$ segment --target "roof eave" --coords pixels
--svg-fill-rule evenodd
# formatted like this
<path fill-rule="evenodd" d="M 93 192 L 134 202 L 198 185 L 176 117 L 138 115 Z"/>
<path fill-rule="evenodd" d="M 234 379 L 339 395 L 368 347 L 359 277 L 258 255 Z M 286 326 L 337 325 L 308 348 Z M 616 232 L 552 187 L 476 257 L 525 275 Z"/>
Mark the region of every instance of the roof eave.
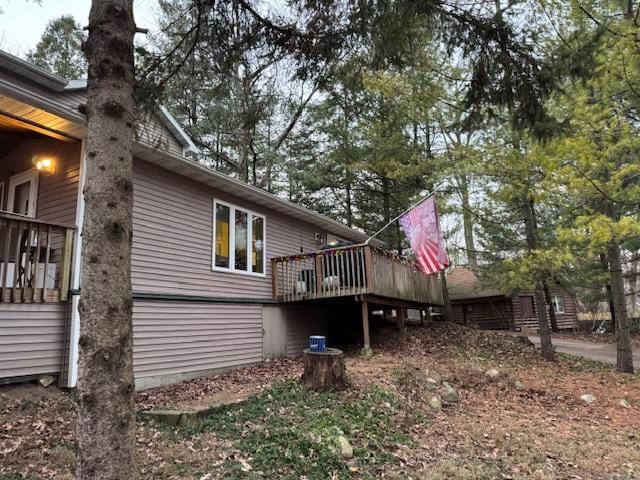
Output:
<path fill-rule="evenodd" d="M 68 84 L 67 80 L 57 75 L 48 72 L 43 69 L 4 51 L 0 51 L 0 66 L 24 78 L 57 92 L 63 91 Z"/>
<path fill-rule="evenodd" d="M 265 206 L 284 214 L 290 215 L 309 224 L 315 225 L 332 234 L 359 243 L 365 242 L 369 237 L 366 233 L 357 231 L 338 221 L 281 198 L 275 195 L 203 166 L 186 158 L 162 151 L 142 142 L 137 142 L 134 151 L 136 156 L 178 174 L 233 195 Z M 382 246 L 385 244 L 377 239 L 373 239 L 370 243 L 375 246 Z"/>

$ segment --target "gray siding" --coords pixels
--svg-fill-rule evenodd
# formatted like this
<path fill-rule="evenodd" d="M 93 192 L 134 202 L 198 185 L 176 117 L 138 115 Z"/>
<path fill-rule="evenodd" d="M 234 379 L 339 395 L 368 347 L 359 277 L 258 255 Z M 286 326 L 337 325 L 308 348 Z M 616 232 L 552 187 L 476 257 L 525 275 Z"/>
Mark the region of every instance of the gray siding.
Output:
<path fill-rule="evenodd" d="M 182 156 L 183 154 L 183 147 L 173 134 L 159 119 L 156 115 L 146 114 L 142 120 L 137 123 L 136 130 L 136 134 L 137 140 L 142 142 L 157 149 L 168 152 L 172 154 Z"/>
<path fill-rule="evenodd" d="M 134 340 L 134 372 L 139 385 L 150 386 L 204 374 L 213 371 L 262 361 L 262 305 L 180 302 L 135 301 L 133 312 Z M 156 381 L 150 381 L 147 377 L 158 377 Z"/>
<path fill-rule="evenodd" d="M 3 204 L 6 205 L 8 190 L 8 181 L 11 176 L 33 168 L 32 160 L 33 156 L 46 154 L 56 160 L 56 172 L 52 175 L 40 174 L 36 216 L 37 220 L 74 226 L 79 182 L 80 144 L 76 142 L 72 143 L 57 141 L 43 137 L 24 141 L 7 153 L 0 159 L 0 163 L 4 167 L 0 173 L 0 181 L 5 181 L 5 198 Z"/>
<path fill-rule="evenodd" d="M 62 360 L 66 321 L 66 304 L 60 303 L 28 304 L 10 304 L 0 303 L 0 378 L 4 378 L 43 374 L 60 372 Z"/>
<path fill-rule="evenodd" d="M 219 192 L 136 159 L 134 171 L 134 229 L 132 263 L 133 290 L 142 292 L 167 293 L 228 297 L 272 298 L 270 257 L 299 253 L 301 243 L 305 251 L 317 250 L 319 246 L 313 239 L 314 233 L 320 231 L 316 227 L 293 220 L 281 214 L 271 212 L 255 205 Z M 212 204 L 214 197 L 265 215 L 267 224 L 266 239 L 267 271 L 264 277 L 228 272 L 212 271 Z"/>

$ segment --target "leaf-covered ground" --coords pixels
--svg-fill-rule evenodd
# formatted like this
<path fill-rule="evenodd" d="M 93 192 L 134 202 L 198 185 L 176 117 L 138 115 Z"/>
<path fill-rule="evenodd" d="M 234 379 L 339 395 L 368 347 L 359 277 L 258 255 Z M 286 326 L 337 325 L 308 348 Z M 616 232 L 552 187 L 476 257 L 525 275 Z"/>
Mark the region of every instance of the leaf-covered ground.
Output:
<path fill-rule="evenodd" d="M 138 426 L 137 457 L 141 478 L 166 479 L 267 478 L 316 479 L 336 478 L 505 479 L 640 479 L 640 377 L 616 374 L 608 366 L 562 356 L 555 365 L 540 360 L 530 346 L 513 337 L 442 324 L 424 328 L 412 326 L 405 335 L 389 330 L 380 333 L 373 359 L 362 359 L 355 350 L 346 361 L 352 387 L 341 393 L 317 394 L 301 389 L 296 380 L 302 368 L 298 360 L 285 360 L 140 393 L 138 399 L 139 408 L 200 404 L 222 393 L 255 393 L 247 403 L 219 410 L 196 428 L 169 428 L 141 421 Z M 74 415 L 72 399 L 63 392 L 33 386 L 0 389 L 0 479 L 73 478 L 74 458 Z M 432 392 L 425 378 L 439 376 L 460 391 L 460 401 L 434 413 L 427 404 Z M 353 446 L 354 459 L 343 459 L 335 439 L 342 433 Z M 579 399 L 581 395 L 590 393 L 597 399 L 590 405 Z M 489 379 L 484 373 L 492 367 L 500 371 L 496 379 Z M 625 398 L 628 408 L 619 403 Z"/>

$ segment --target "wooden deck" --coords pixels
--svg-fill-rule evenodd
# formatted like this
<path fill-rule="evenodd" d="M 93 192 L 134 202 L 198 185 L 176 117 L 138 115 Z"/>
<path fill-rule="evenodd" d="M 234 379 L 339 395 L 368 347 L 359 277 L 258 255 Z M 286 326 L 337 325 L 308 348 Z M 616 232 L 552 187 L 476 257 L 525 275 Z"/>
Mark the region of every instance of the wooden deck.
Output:
<path fill-rule="evenodd" d="M 74 229 L 67 226 L 42 222 L 27 217 L 0 212 L 0 303 L 16 303 L 55 302 L 66 301 L 68 296 Z"/>
<path fill-rule="evenodd" d="M 418 305 L 443 305 L 442 281 L 438 275 L 424 275 L 414 263 L 371 245 L 354 245 L 320 251 L 276 258 L 272 258 L 273 294 L 275 300 L 286 303 L 352 296 L 360 298 L 376 298 L 383 302 L 387 300 Z"/>

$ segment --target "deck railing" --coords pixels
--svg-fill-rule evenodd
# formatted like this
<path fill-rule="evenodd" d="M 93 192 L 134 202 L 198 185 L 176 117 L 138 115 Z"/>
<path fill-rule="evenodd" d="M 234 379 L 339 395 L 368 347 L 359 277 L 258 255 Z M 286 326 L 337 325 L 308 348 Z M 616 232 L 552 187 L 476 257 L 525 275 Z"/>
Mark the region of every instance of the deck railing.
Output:
<path fill-rule="evenodd" d="M 371 295 L 415 303 L 438 305 L 442 304 L 442 287 L 440 278 L 436 275 L 426 275 L 419 270 L 415 263 L 370 245 L 355 245 L 277 258 L 272 258 L 273 294 L 276 301 L 291 302 L 346 296 Z"/>
<path fill-rule="evenodd" d="M 21 216 L 0 212 L 0 302 L 17 303 L 51 302 L 66 301 L 69 288 L 74 229 L 67 226 L 47 223 Z"/>

